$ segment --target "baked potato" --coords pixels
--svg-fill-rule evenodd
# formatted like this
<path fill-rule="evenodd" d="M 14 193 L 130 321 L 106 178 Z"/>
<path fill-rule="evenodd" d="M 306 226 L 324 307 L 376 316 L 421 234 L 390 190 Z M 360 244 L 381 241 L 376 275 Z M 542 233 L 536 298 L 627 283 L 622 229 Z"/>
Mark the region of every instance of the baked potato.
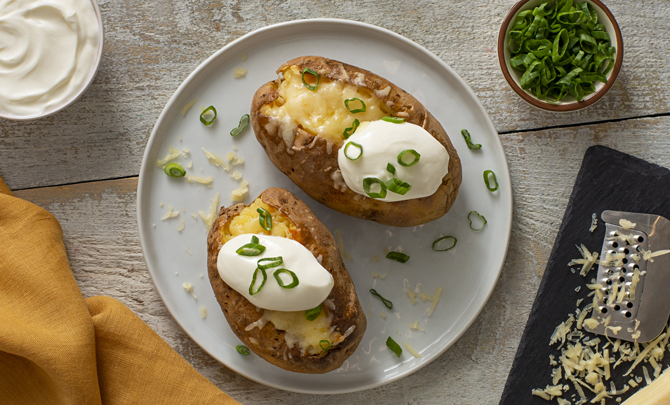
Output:
<path fill-rule="evenodd" d="M 303 56 L 289 61 L 277 69 L 279 78 L 260 87 L 254 95 L 251 107 L 250 118 L 257 139 L 274 165 L 312 198 L 344 214 L 393 226 L 409 227 L 435 220 L 446 214 L 455 201 L 461 181 L 461 164 L 457 153 L 440 123 L 411 95 L 387 80 L 369 71 L 337 61 L 316 56 Z M 374 199 L 351 190 L 343 180 L 338 164 L 338 151 L 345 142 L 344 132 L 356 118 L 359 122 L 379 120 L 386 116 L 403 118 L 405 122 L 418 125 L 430 133 L 449 153 L 448 171 L 434 194 L 421 198 L 390 202 Z M 354 115 L 344 101 L 355 97 L 363 101 L 367 107 L 365 111 Z M 317 88 L 313 91 L 308 88 L 303 75 L 307 68 L 318 74 Z"/>
<path fill-rule="evenodd" d="M 366 318 L 358 299 L 353 283 L 342 261 L 338 247 L 333 237 L 325 226 L 306 205 L 290 192 L 281 188 L 268 188 L 251 205 L 239 204 L 221 208 L 208 234 L 208 274 L 215 295 L 232 330 L 249 349 L 265 360 L 283 369 L 303 373 L 326 373 L 339 367 L 354 352 L 361 340 L 366 328 Z M 311 322 L 306 319 L 305 311 L 289 312 L 272 311 L 256 307 L 244 296 L 232 288 L 222 279 L 217 266 L 217 258 L 222 247 L 233 238 L 241 234 L 268 235 L 288 238 L 303 244 L 333 277 L 334 285 L 322 306 L 321 314 Z M 272 216 L 272 231 L 266 231 L 259 223 L 259 208 L 267 210 Z M 331 348 L 325 351 L 321 344 L 324 339 L 331 343 Z"/>

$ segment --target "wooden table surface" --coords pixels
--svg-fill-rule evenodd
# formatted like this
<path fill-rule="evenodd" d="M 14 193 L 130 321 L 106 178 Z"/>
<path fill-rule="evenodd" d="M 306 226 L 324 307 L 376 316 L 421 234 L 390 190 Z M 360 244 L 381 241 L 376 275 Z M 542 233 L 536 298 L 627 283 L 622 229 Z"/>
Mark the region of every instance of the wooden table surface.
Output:
<path fill-rule="evenodd" d="M 81 99 L 61 113 L 33 122 L 0 121 L 0 173 L 15 194 L 50 210 L 61 222 L 73 271 L 84 296 L 110 295 L 127 305 L 207 378 L 242 403 L 271 404 L 401 403 L 406 404 L 497 404 L 585 150 L 593 144 L 606 145 L 664 166 L 670 166 L 670 9 L 666 0 L 623 0 L 607 2 L 622 29 L 625 46 L 624 66 L 615 85 L 599 103 L 580 112 L 555 114 L 540 111 L 525 104 L 505 82 L 498 65 L 496 50 L 498 29 L 514 0 L 328 0 L 316 1 L 294 0 L 99 0 L 106 32 L 102 63 L 95 81 Z M 255 29 L 279 22 L 316 17 L 346 18 L 374 24 L 399 33 L 427 48 L 451 66 L 474 90 L 491 117 L 503 145 L 511 173 L 514 201 L 514 220 L 509 251 L 498 285 L 476 321 L 456 344 L 434 362 L 410 376 L 380 388 L 346 395 L 316 396 L 288 393 L 257 384 L 232 372 L 204 352 L 175 324 L 154 288 L 141 252 L 136 219 L 136 189 L 141 160 L 151 129 L 170 96 L 193 69 L 220 47 Z"/>

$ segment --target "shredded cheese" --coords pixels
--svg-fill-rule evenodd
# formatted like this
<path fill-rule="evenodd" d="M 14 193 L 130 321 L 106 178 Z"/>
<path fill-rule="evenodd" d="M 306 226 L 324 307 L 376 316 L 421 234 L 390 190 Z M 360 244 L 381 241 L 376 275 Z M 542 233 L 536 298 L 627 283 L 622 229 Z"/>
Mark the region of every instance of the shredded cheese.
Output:
<path fill-rule="evenodd" d="M 593 233 L 597 226 L 598 220 L 596 213 L 593 213 L 592 215 L 592 219 L 590 229 L 589 227 L 589 232 Z"/>
<path fill-rule="evenodd" d="M 161 167 L 165 165 L 170 161 L 180 156 L 181 154 L 179 150 L 174 148 L 171 146 L 169 146 L 169 153 L 162 159 L 157 160 L 157 164 L 160 168 Z"/>
<path fill-rule="evenodd" d="M 591 269 L 596 262 L 598 258 L 598 252 L 592 252 L 594 253 L 589 252 L 587 248 L 583 245 L 576 247 L 582 256 L 582 259 L 574 259 L 568 263 L 568 266 L 574 266 L 572 265 L 582 264 L 582 268 L 580 272 L 580 275 L 585 277 Z"/>
<path fill-rule="evenodd" d="M 652 262 L 654 261 L 653 258 L 656 257 L 670 253 L 670 249 L 661 250 L 654 252 L 650 250 L 645 250 L 641 248 L 638 247 L 638 251 L 642 254 L 642 259 Z"/>
<path fill-rule="evenodd" d="M 242 180 L 240 184 L 240 188 L 233 190 L 230 197 L 231 201 L 238 202 L 243 201 L 244 196 L 249 190 L 248 186 L 249 184 L 246 180 Z"/>
<path fill-rule="evenodd" d="M 416 330 L 425 331 L 419 324 L 419 322 L 418 320 L 413 323 L 409 324 L 409 327 L 412 329 Z"/>
<path fill-rule="evenodd" d="M 245 76 L 248 72 L 248 70 L 244 68 L 235 68 L 233 73 L 235 78 L 241 78 Z"/>
<path fill-rule="evenodd" d="M 174 211 L 172 206 L 168 205 L 168 211 L 161 219 L 162 221 L 177 217 L 181 213 L 177 210 L 178 211 Z"/>
<path fill-rule="evenodd" d="M 184 106 L 181 112 L 181 113 L 184 117 L 188 111 L 195 105 L 198 100 L 199 99 L 194 99 L 196 100 L 193 100 Z"/>
<path fill-rule="evenodd" d="M 620 226 L 624 229 L 628 230 L 633 229 L 636 227 L 636 223 L 634 223 L 628 220 L 624 219 L 620 219 L 619 222 Z"/>
<path fill-rule="evenodd" d="M 201 148 L 209 162 L 214 166 L 222 168 L 225 172 L 230 172 L 231 168 L 221 157 L 207 150 L 203 147 Z"/>
<path fill-rule="evenodd" d="M 432 300 L 432 304 L 428 312 L 428 317 L 430 317 L 435 309 L 439 300 L 440 295 L 442 291 L 442 287 L 438 287 Z"/>
<path fill-rule="evenodd" d="M 205 177 L 196 176 L 194 175 L 186 174 L 185 176 L 187 180 L 190 184 L 197 183 L 199 183 L 205 185 L 209 188 L 211 188 L 213 180 L 213 177 L 209 176 Z"/>
<path fill-rule="evenodd" d="M 244 160 L 237 155 L 236 153 L 231 151 L 226 156 L 226 160 L 230 163 L 231 167 L 237 165 L 243 164 Z"/>
<path fill-rule="evenodd" d="M 407 343 L 406 342 L 403 344 L 406 350 L 416 358 L 421 358 L 421 355 L 412 347 Z"/>
<path fill-rule="evenodd" d="M 406 287 L 406 291 L 413 306 L 414 305 L 415 305 L 417 301 L 415 292 L 407 288 Z"/>
<path fill-rule="evenodd" d="M 185 224 L 184 220 L 181 220 L 180 224 L 177 228 L 177 229 L 180 233 L 184 228 Z"/>
<path fill-rule="evenodd" d="M 182 284 L 182 286 L 186 291 L 192 295 L 194 299 L 198 299 L 197 298 L 194 292 L 193 285 L 190 283 L 186 282 Z"/>
<path fill-rule="evenodd" d="M 220 193 L 216 193 L 215 197 L 211 200 L 212 202 L 211 206 L 208 214 L 207 214 L 201 210 L 198 210 L 198 213 L 202 219 L 205 225 L 208 230 L 210 229 L 215 219 L 220 197 Z"/>
<path fill-rule="evenodd" d="M 204 320 L 206 318 L 207 314 L 206 308 L 205 306 L 201 306 L 200 308 L 201 312 L 201 316 Z"/>

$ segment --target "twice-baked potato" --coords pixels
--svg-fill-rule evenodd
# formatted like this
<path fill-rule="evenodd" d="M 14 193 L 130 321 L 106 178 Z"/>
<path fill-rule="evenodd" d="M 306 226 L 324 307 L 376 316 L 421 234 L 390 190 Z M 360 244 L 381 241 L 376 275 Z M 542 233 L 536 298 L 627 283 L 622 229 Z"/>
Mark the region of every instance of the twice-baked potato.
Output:
<path fill-rule="evenodd" d="M 250 205 L 236 204 L 226 208 L 222 207 L 208 234 L 208 274 L 215 295 L 234 333 L 252 351 L 265 360 L 281 368 L 291 371 L 305 373 L 326 373 L 339 367 L 355 351 L 363 336 L 367 323 L 352 281 L 342 261 L 338 247 L 333 237 L 325 226 L 306 205 L 290 192 L 281 188 L 268 188 Z M 332 276 L 335 284 L 323 303 L 320 315 L 314 320 L 306 320 L 306 311 L 284 312 L 258 308 L 223 280 L 217 265 L 219 253 L 223 246 L 234 238 L 245 233 L 260 237 L 267 235 L 286 238 L 296 241 L 306 248 Z M 259 209 L 269 212 L 272 218 L 271 231 L 265 230 L 259 222 Z M 330 347 L 324 351 L 324 339 Z M 269 277 L 268 285 L 274 281 Z"/>
<path fill-rule="evenodd" d="M 280 77 L 260 87 L 255 94 L 252 103 L 250 117 L 256 137 L 275 166 L 311 197 L 327 206 L 345 214 L 387 225 L 408 227 L 432 221 L 446 214 L 455 201 L 461 181 L 461 164 L 457 153 L 440 123 L 411 95 L 387 80 L 369 71 L 337 61 L 316 56 L 304 56 L 289 61 L 276 70 Z M 449 159 L 447 173 L 434 193 L 426 197 L 390 202 L 368 197 L 349 188 L 343 179 L 338 163 L 338 151 L 345 142 L 344 132 L 351 127 L 354 120 L 361 122 L 379 120 L 384 117 L 397 117 L 423 128 L 446 149 Z M 361 99 L 366 107 L 364 112 L 353 113 L 344 100 Z M 303 75 L 310 70 L 318 75 L 318 83 L 310 89 Z M 313 79 L 311 72 L 307 77 Z"/>

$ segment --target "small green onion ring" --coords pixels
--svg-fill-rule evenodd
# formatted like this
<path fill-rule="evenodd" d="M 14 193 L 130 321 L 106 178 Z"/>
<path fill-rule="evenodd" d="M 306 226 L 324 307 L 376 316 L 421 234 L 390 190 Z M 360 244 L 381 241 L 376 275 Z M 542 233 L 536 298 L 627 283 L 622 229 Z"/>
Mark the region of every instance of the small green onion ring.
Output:
<path fill-rule="evenodd" d="M 352 123 L 352 126 L 347 128 L 343 131 L 343 135 L 345 139 L 347 139 L 352 135 L 353 135 L 359 126 L 360 125 L 360 121 L 358 119 L 354 119 Z"/>
<path fill-rule="evenodd" d="M 406 182 L 405 182 L 394 177 L 394 178 L 390 179 L 386 184 L 387 190 L 396 194 L 405 195 L 411 190 L 412 186 Z"/>
<path fill-rule="evenodd" d="M 386 197 L 387 193 L 387 189 L 386 184 L 377 178 L 372 177 L 368 177 L 363 180 L 363 188 L 367 195 L 371 198 L 378 198 L 382 199 Z M 378 183 L 380 187 L 380 192 L 376 193 L 371 192 L 371 186 Z"/>
<path fill-rule="evenodd" d="M 345 145 L 344 152 L 345 157 L 350 160 L 354 161 L 359 159 L 363 154 L 363 149 L 362 145 L 359 144 L 352 141 L 350 141 Z M 348 150 L 350 146 L 352 146 L 357 149 L 358 149 L 359 153 L 353 157 L 348 154 Z"/>
<path fill-rule="evenodd" d="M 314 321 L 321 313 L 322 309 L 322 305 L 320 305 L 316 307 L 305 311 L 306 319 L 308 321 Z"/>
<path fill-rule="evenodd" d="M 397 160 L 400 165 L 408 167 L 413 165 L 419 162 L 420 158 L 420 155 L 416 150 L 412 149 L 408 149 L 410 150 L 405 150 L 400 153 L 397 158 Z M 405 163 L 403 160 L 404 156 L 408 155 L 409 154 L 410 154 L 414 156 L 414 160 L 413 161 L 409 163 Z"/>
<path fill-rule="evenodd" d="M 400 357 L 402 353 L 402 350 L 400 346 L 389 336 L 386 342 L 387 347 L 393 351 L 397 356 L 398 357 Z"/>
<path fill-rule="evenodd" d="M 236 347 L 236 351 L 240 354 L 245 356 L 250 354 L 250 349 L 247 347 L 243 345 L 237 345 Z"/>
<path fill-rule="evenodd" d="M 299 281 L 297 276 L 293 271 L 286 269 L 277 269 L 279 270 L 275 270 L 273 274 L 278 283 L 280 287 L 287 289 L 291 289 L 294 288 L 299 285 Z M 292 278 L 292 282 L 289 284 L 285 284 L 283 280 L 281 279 L 280 274 L 283 274 L 281 273 L 286 273 L 290 274 Z"/>
<path fill-rule="evenodd" d="M 359 98 L 349 98 L 351 99 L 346 99 L 344 102 L 346 108 L 350 113 L 354 114 L 364 112 L 366 111 L 366 106 L 364 102 Z M 356 100 L 360 102 L 362 106 L 361 108 L 352 110 L 349 106 L 349 103 Z"/>
<path fill-rule="evenodd" d="M 437 239 L 433 242 L 432 246 L 432 250 L 437 252 L 440 251 L 447 251 L 452 249 L 456 246 L 457 242 L 457 238 L 456 238 L 452 236 L 445 236 Z M 447 240 L 445 239 L 451 239 L 453 240 L 453 244 L 449 247 L 445 249 L 436 249 L 437 245 L 443 240 Z"/>
<path fill-rule="evenodd" d="M 251 241 L 251 243 L 258 244 L 260 243 L 258 237 L 255 235 L 253 235 Z"/>
<path fill-rule="evenodd" d="M 387 259 L 389 259 L 397 261 L 401 263 L 406 263 L 409 259 L 411 257 L 401 252 L 391 251 L 386 256 Z"/>
<path fill-rule="evenodd" d="M 234 137 L 236 137 L 240 135 L 248 125 L 250 121 L 250 117 L 249 114 L 244 114 L 240 119 L 238 126 L 230 131 L 230 135 Z"/>
<path fill-rule="evenodd" d="M 180 164 L 176 163 L 169 163 L 164 169 L 165 174 L 166 174 L 171 177 L 181 177 L 185 176 L 186 172 L 182 166 Z"/>
<path fill-rule="evenodd" d="M 404 123 L 404 118 L 400 117 L 383 117 L 382 120 L 388 122 L 398 124 Z"/>
<path fill-rule="evenodd" d="M 213 123 L 217 116 L 217 112 L 214 106 L 210 106 L 203 110 L 200 116 L 200 120 L 205 126 L 209 126 Z M 204 116 L 211 112 L 214 116 L 210 119 L 212 120 L 207 120 Z"/>
<path fill-rule="evenodd" d="M 471 139 L 471 135 L 467 129 L 463 129 L 462 128 L 461 133 L 464 138 L 469 149 L 476 150 L 478 150 L 482 148 L 482 144 L 474 144 Z"/>
<path fill-rule="evenodd" d="M 393 175 L 395 175 L 396 171 L 396 169 L 391 163 L 387 163 L 387 171 L 391 173 Z"/>
<path fill-rule="evenodd" d="M 245 256 L 257 256 L 264 252 L 266 248 L 266 247 L 259 244 L 253 243 L 249 243 L 242 246 L 238 249 L 236 251 L 237 254 Z"/>
<path fill-rule="evenodd" d="M 370 292 L 374 295 L 381 299 L 384 304 L 388 309 L 392 309 L 393 307 L 393 303 L 389 300 L 386 299 L 382 296 L 374 289 L 370 289 Z"/>
<path fill-rule="evenodd" d="M 483 174 L 484 181 L 488 190 L 492 192 L 497 191 L 499 186 L 498 184 L 496 176 L 494 172 L 490 170 L 486 170 Z M 492 176 L 492 179 L 495 184 L 494 188 L 491 186 L 489 176 Z"/>
<path fill-rule="evenodd" d="M 267 280 L 267 275 L 264 269 L 256 268 L 254 272 L 252 277 L 252 281 L 249 288 L 249 295 L 253 296 L 260 292 L 264 285 Z M 256 284 L 256 280 L 258 276 L 259 271 L 262 273 L 263 279 L 259 287 L 254 291 L 254 285 Z"/>
<path fill-rule="evenodd" d="M 327 340 L 321 340 L 319 343 L 319 345 L 322 349 L 323 351 L 327 351 L 331 349 L 332 347 L 331 343 Z"/>
<path fill-rule="evenodd" d="M 266 270 L 270 268 L 277 267 L 283 264 L 283 258 L 284 257 L 280 256 L 279 257 L 265 258 L 259 259 L 257 263 L 257 266 L 261 269 Z M 261 264 L 261 262 L 270 262 L 267 264 Z"/>
<path fill-rule="evenodd" d="M 482 230 L 487 223 L 487 221 L 485 217 L 477 212 L 478 211 L 471 211 L 468 215 L 467 217 L 470 222 L 470 229 L 475 230 L 473 231 L 478 231 Z M 472 219 L 470 218 L 472 214 L 475 214 L 483 220 L 483 223 L 481 227 L 476 229 L 472 227 Z"/>
<path fill-rule="evenodd" d="M 258 208 L 257 211 L 259 214 L 259 221 L 260 225 L 263 229 L 267 231 L 271 231 L 272 229 L 272 217 L 270 213 L 266 210 L 262 208 Z"/>
<path fill-rule="evenodd" d="M 305 87 L 312 91 L 316 91 L 319 84 L 319 75 L 313 70 L 309 68 L 305 68 L 302 73 L 302 81 Z M 315 85 L 311 85 L 306 82 L 305 77 L 305 73 L 308 73 L 316 77 L 316 83 Z"/>

